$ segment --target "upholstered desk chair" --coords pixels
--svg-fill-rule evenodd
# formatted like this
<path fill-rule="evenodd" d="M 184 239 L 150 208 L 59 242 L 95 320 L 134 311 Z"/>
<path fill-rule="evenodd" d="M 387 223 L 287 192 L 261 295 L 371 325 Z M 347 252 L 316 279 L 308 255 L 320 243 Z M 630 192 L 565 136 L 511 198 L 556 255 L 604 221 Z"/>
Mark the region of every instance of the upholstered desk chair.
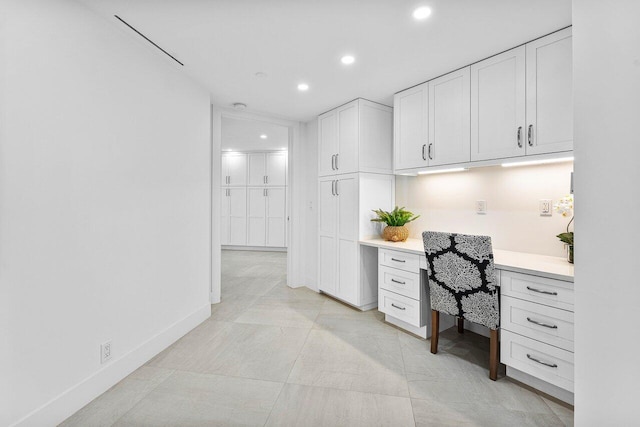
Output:
<path fill-rule="evenodd" d="M 428 269 L 428 282 L 432 313 L 431 336 L 431 353 L 437 354 L 439 330 L 439 313 L 441 312 L 458 317 L 458 331 L 463 332 L 463 319 L 488 327 L 490 331 L 490 379 L 495 381 L 497 377 L 498 363 L 498 344 L 499 310 L 498 291 L 494 266 L 491 237 L 424 231 L 423 239 Z"/>

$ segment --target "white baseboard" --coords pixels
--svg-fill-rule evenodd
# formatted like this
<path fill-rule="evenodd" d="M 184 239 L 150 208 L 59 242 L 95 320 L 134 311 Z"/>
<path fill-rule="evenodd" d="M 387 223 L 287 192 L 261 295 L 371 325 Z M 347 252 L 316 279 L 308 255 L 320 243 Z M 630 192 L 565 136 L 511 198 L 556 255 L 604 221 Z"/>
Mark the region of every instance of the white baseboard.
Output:
<path fill-rule="evenodd" d="M 57 425 L 73 414 L 138 368 L 208 318 L 211 314 L 211 307 L 208 303 L 196 311 L 176 322 L 141 344 L 136 348 L 116 359 L 112 362 L 59 395 L 16 422 L 11 426 L 42 426 Z"/>
<path fill-rule="evenodd" d="M 223 250 L 247 251 L 254 251 L 275 252 L 287 252 L 287 247 L 273 247 L 251 246 L 242 246 L 222 245 L 221 248 Z"/>

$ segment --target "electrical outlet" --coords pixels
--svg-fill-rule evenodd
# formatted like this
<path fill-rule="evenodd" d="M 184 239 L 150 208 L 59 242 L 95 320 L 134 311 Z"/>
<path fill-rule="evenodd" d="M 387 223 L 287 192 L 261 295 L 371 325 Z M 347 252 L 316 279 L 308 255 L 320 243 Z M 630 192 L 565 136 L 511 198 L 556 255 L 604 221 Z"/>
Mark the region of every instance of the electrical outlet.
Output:
<path fill-rule="evenodd" d="M 101 364 L 103 364 L 110 360 L 112 357 L 112 350 L 111 341 L 108 341 L 102 344 L 101 345 Z"/>
<path fill-rule="evenodd" d="M 476 201 L 476 213 L 484 215 L 487 211 L 487 207 L 486 202 L 485 200 L 480 200 Z"/>
<path fill-rule="evenodd" d="M 539 202 L 539 212 L 540 216 L 552 216 L 552 200 L 550 199 L 540 199 Z"/>

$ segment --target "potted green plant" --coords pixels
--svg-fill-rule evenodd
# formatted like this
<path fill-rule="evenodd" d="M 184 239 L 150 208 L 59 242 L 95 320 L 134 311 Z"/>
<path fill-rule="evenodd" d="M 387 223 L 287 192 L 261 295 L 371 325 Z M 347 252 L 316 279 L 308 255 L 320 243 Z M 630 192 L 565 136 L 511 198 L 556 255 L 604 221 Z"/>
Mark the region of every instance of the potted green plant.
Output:
<path fill-rule="evenodd" d="M 574 232 L 569 230 L 569 228 L 574 219 L 573 214 L 574 202 L 573 195 L 568 195 L 559 200 L 557 204 L 553 205 L 555 210 L 564 217 L 571 215 L 571 219 L 567 225 L 566 232 L 557 235 L 561 242 L 565 243 L 567 250 L 567 259 L 569 263 L 574 263 Z"/>
<path fill-rule="evenodd" d="M 397 205 L 390 213 L 381 209 L 373 210 L 377 217 L 370 220 L 374 222 L 382 222 L 387 225 L 383 231 L 382 237 L 386 240 L 396 242 L 406 241 L 409 235 L 409 231 L 405 225 L 419 217 L 408 211 L 404 207 L 400 208 Z"/>

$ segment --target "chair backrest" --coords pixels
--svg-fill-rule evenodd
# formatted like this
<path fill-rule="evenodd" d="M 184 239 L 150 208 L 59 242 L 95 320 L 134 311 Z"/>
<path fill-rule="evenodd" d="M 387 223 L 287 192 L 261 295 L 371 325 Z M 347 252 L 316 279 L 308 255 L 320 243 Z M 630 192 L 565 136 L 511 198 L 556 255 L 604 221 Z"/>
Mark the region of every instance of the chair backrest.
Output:
<path fill-rule="evenodd" d="M 463 318 L 472 322 L 486 326 L 492 329 L 497 329 L 499 325 L 499 305 L 491 237 L 426 231 L 422 233 L 428 269 L 428 278 L 431 307 L 434 310 Z"/>

